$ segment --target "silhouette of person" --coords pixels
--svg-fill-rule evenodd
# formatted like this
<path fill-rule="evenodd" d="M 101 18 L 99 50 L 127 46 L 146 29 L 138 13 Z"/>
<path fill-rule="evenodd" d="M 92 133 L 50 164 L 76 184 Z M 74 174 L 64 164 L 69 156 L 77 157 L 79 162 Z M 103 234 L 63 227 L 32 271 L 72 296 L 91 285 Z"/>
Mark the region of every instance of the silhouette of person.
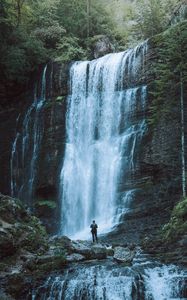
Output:
<path fill-rule="evenodd" d="M 98 227 L 96 223 L 95 224 L 95 220 L 93 220 L 93 222 L 90 226 L 92 235 L 92 239 L 94 243 L 95 241 L 98 242 L 97 233 L 97 229 Z"/>

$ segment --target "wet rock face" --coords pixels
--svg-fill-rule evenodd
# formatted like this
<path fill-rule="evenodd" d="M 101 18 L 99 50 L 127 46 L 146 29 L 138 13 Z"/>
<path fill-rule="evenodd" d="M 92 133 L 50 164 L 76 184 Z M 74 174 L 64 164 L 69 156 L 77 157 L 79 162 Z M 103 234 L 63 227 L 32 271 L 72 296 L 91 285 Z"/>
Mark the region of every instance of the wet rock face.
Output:
<path fill-rule="evenodd" d="M 69 64 L 61 64 L 53 63 L 47 68 L 46 101 L 43 107 L 43 111 L 42 113 L 44 117 L 43 122 L 43 134 L 40 151 L 38 159 L 37 178 L 35 189 L 33 192 L 34 196 L 34 201 L 35 213 L 42 221 L 49 232 L 57 232 L 60 212 L 58 198 L 58 187 L 60 172 L 63 161 L 63 157 L 65 145 L 65 139 L 66 135 L 65 131 L 66 111 L 66 99 L 68 91 L 68 84 Z"/>

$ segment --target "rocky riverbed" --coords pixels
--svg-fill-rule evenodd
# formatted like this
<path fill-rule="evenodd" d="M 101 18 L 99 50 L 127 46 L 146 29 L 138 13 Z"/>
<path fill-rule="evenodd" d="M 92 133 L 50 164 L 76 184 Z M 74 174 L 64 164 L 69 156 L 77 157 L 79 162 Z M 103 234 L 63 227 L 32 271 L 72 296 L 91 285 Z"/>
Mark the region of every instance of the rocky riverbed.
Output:
<path fill-rule="evenodd" d="M 177 263 L 183 263 L 183 268 L 186 260 L 184 247 L 178 247 L 178 252 L 183 250 L 183 260 L 181 261 L 177 255 L 175 260 L 174 256 L 177 249 L 173 250 L 157 244 L 153 241 L 152 246 L 146 242 L 147 255 L 138 245 L 130 243 L 120 243 L 118 239 L 108 242 L 106 237 L 100 237 L 100 242 L 95 244 L 90 241 L 72 240 L 64 236 L 60 237 L 56 236 L 50 237 L 46 234 L 45 228 L 41 224 L 41 222 L 28 211 L 24 207 L 20 201 L 1 194 L 0 199 L 0 256 L 1 260 L 0 265 L 0 299 L 5 300 L 12 300 L 33 299 L 31 296 L 41 299 L 38 295 L 42 295 L 41 286 L 48 280 L 53 284 L 58 277 L 58 282 L 64 282 L 64 275 L 71 284 L 74 277 L 80 276 L 79 280 L 84 281 L 84 275 L 89 269 L 90 282 L 93 282 L 93 274 L 99 278 L 102 276 L 98 271 L 101 267 L 103 274 L 106 273 L 106 279 L 108 275 L 111 281 L 115 279 L 118 273 L 122 275 L 122 281 L 131 278 L 130 273 L 135 274 L 131 282 L 132 288 L 137 279 L 145 274 L 145 268 L 152 270 L 159 267 L 163 271 L 162 261 Z M 179 271 L 175 269 L 170 273 L 177 275 Z M 141 292 L 136 290 L 135 295 Z M 185 288 L 183 292 L 187 297 Z M 51 290 L 50 284 L 47 290 Z M 186 280 L 185 274 L 182 278 Z M 145 239 L 142 245 L 145 246 Z M 88 297 L 83 299 L 93 299 Z M 131 298 L 135 300 L 141 298 Z M 170 249 L 170 257 L 168 254 Z"/>

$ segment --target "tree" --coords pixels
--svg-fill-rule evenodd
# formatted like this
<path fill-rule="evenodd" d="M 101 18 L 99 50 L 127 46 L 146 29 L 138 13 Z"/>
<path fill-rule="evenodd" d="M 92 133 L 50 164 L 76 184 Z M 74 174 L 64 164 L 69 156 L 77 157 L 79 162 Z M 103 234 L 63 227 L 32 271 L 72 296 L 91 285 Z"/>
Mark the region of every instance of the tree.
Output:
<path fill-rule="evenodd" d="M 186 167 L 185 150 L 186 146 L 185 135 L 185 129 L 187 121 L 184 117 L 184 113 L 186 110 L 186 106 L 184 100 L 185 91 L 184 87 L 187 83 L 187 64 L 186 60 L 187 54 L 187 22 L 183 22 L 168 30 L 165 35 L 155 37 L 159 40 L 158 59 L 159 63 L 157 63 L 155 71 L 156 73 L 156 77 L 153 96 L 155 96 L 151 107 L 152 117 L 151 122 L 152 124 L 157 122 L 161 115 L 165 114 L 163 115 L 170 117 L 171 110 L 176 107 L 180 107 L 180 113 L 176 117 L 180 115 L 181 141 L 181 167 L 182 189 L 182 193 L 183 197 L 186 197 Z"/>
<path fill-rule="evenodd" d="M 23 5 L 25 1 L 26 0 L 15 0 L 17 15 L 17 26 L 19 26 L 21 22 L 21 13 Z"/>
<path fill-rule="evenodd" d="M 171 16 L 173 8 L 176 4 L 176 0 L 137 0 L 136 5 L 135 20 L 136 18 L 137 25 L 135 25 L 134 30 L 138 37 L 144 39 L 149 38 L 158 33 L 162 32 L 168 26 L 169 20 Z"/>
<path fill-rule="evenodd" d="M 89 38 L 90 34 L 90 12 L 91 4 L 91 0 L 87 0 L 87 38 Z"/>

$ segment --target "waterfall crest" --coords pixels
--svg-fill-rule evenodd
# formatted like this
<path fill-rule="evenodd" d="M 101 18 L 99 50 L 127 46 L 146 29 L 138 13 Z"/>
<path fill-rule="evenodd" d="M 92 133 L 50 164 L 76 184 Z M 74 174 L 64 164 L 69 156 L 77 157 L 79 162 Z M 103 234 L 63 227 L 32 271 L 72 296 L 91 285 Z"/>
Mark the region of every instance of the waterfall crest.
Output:
<path fill-rule="evenodd" d="M 138 153 L 136 149 L 138 148 L 142 137 L 146 129 L 145 114 L 146 104 L 146 86 L 142 85 L 136 86 L 137 78 L 140 78 L 144 70 L 145 60 L 144 58 L 147 51 L 147 42 L 133 49 L 120 53 L 110 54 L 94 61 L 78 62 L 74 63 L 70 70 L 70 94 L 68 98 L 68 104 L 66 126 L 67 137 L 66 144 L 65 156 L 60 178 L 61 218 L 61 234 L 82 238 L 88 235 L 88 230 L 90 222 L 95 218 L 99 226 L 101 232 L 105 232 L 111 228 L 119 219 L 123 211 L 119 209 L 118 191 L 120 183 L 127 173 L 131 173 L 138 163 Z"/>

